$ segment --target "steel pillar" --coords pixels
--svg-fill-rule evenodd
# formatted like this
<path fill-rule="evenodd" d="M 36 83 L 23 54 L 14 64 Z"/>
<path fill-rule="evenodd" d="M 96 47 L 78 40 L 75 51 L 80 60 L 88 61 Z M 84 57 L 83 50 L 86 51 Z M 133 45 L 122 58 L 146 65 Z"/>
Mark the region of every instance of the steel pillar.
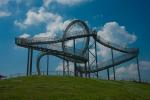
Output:
<path fill-rule="evenodd" d="M 65 60 L 63 58 L 63 76 L 65 76 Z"/>
<path fill-rule="evenodd" d="M 89 58 L 90 60 L 89 55 L 89 44 L 88 46 L 88 69 L 90 70 L 90 65 Z M 90 74 L 90 72 L 88 74 L 89 79 L 91 77 Z"/>
<path fill-rule="evenodd" d="M 97 59 L 97 47 L 96 40 L 94 38 L 95 44 L 95 56 L 96 64 L 96 68 L 98 68 Z M 98 70 L 96 73 L 97 79 L 99 77 L 98 74 Z"/>
<path fill-rule="evenodd" d="M 65 76 L 65 60 L 63 58 L 63 76 Z M 64 53 L 64 47 L 62 42 L 62 49 Z"/>
<path fill-rule="evenodd" d="M 115 68 L 114 64 L 114 60 L 113 49 L 111 47 L 111 52 L 112 60 L 113 68 L 114 80 L 116 80 Z"/>
<path fill-rule="evenodd" d="M 85 72 L 86 70 L 85 74 L 86 79 L 87 77 L 87 64 L 85 62 Z"/>
<path fill-rule="evenodd" d="M 137 67 L 138 71 L 139 82 L 141 82 L 141 77 L 140 73 L 139 64 L 138 55 L 136 58 L 137 63 Z"/>
<path fill-rule="evenodd" d="M 110 80 L 109 72 L 109 68 L 108 67 L 107 72 L 108 80 Z"/>
<path fill-rule="evenodd" d="M 80 77 L 82 77 L 82 72 L 80 72 Z"/>
<path fill-rule="evenodd" d="M 32 75 L 32 63 L 33 53 L 33 49 L 31 47 L 30 52 L 30 75 Z"/>
<path fill-rule="evenodd" d="M 77 76 L 76 66 L 76 62 L 74 62 L 74 76 Z M 74 52 L 74 56 L 76 51 L 75 50 L 76 47 L 75 46 L 75 39 L 73 39 L 73 44 Z"/>
<path fill-rule="evenodd" d="M 49 73 L 48 74 L 49 71 L 49 55 L 47 55 L 47 76 Z"/>
<path fill-rule="evenodd" d="M 33 53 L 33 49 L 32 48 L 28 48 L 28 52 L 27 63 L 27 76 L 32 75 L 32 61 Z"/>
<path fill-rule="evenodd" d="M 67 67 L 68 77 L 69 75 L 69 61 L 67 61 Z"/>
<path fill-rule="evenodd" d="M 30 49 L 28 47 L 28 51 L 27 64 L 27 76 L 29 76 L 29 69 L 30 65 L 29 67 L 30 59 Z"/>

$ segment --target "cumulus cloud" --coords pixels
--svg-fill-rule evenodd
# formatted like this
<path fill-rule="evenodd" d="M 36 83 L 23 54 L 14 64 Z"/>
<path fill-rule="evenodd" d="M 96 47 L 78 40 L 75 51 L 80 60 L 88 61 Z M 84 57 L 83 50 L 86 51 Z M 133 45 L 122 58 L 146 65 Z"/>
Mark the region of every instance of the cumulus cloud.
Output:
<path fill-rule="evenodd" d="M 125 45 L 130 44 L 136 41 L 137 37 L 133 34 L 129 33 L 126 29 L 125 26 L 121 26 L 116 22 L 109 22 L 107 23 L 103 26 L 101 30 L 98 31 L 98 35 L 111 42 L 115 43 L 119 43 L 120 44 L 121 42 L 121 45 Z"/>
<path fill-rule="evenodd" d="M 90 1 L 92 0 L 43 0 L 43 3 L 45 7 L 49 7 L 47 6 L 50 5 L 52 3 L 56 3 L 64 5 L 68 5 L 71 6 L 79 4 L 85 2 Z"/>
<path fill-rule="evenodd" d="M 85 2 L 87 0 L 55 0 L 59 3 L 65 5 L 74 5 L 78 4 L 82 2 Z"/>
<path fill-rule="evenodd" d="M 0 17 L 7 17 L 11 15 L 11 13 L 10 12 L 0 11 Z"/>
<path fill-rule="evenodd" d="M 14 23 L 14 24 L 22 29 L 25 29 L 29 27 L 30 26 L 37 26 L 43 23 L 46 25 L 46 32 L 40 33 L 39 33 L 33 37 L 50 37 L 54 38 L 57 34 L 58 33 L 62 33 L 63 31 L 66 27 L 71 21 L 72 20 L 67 20 L 63 22 L 63 20 L 62 16 L 61 16 L 57 14 L 52 13 L 45 10 L 46 9 L 42 7 L 38 10 L 34 10 L 32 9 L 27 12 L 26 17 L 27 15 L 26 19 L 23 20 L 25 21 L 20 22 L 16 20 Z"/>
<path fill-rule="evenodd" d="M 0 7 L 4 5 L 8 4 L 9 0 L 0 0 Z"/>
<path fill-rule="evenodd" d="M 50 32 L 46 32 L 44 33 L 40 33 L 36 35 L 34 35 L 34 38 L 45 37 L 49 37 L 53 38 L 57 35 L 55 34 Z"/>
<path fill-rule="evenodd" d="M 56 14 L 46 11 L 45 8 L 41 7 L 39 10 L 33 9 L 29 10 L 26 15 L 26 18 L 23 22 L 15 21 L 15 24 L 21 28 L 23 28 L 33 25 L 38 25 L 42 23 L 51 23 L 58 22 L 62 21 L 62 17 Z"/>
<path fill-rule="evenodd" d="M 128 46 L 130 44 L 134 43 L 136 41 L 137 37 L 133 34 L 129 33 L 126 29 L 125 26 L 121 26 L 116 22 L 108 22 L 98 31 L 97 35 L 110 42 L 111 43 L 119 44 L 120 45 L 124 47 Z M 101 45 L 99 45 L 100 49 L 98 53 L 98 54 L 104 58 L 107 58 L 110 54 L 110 49 L 105 47 Z"/>
<path fill-rule="evenodd" d="M 58 63 L 60 64 L 56 67 L 56 71 L 63 71 L 63 63 Z M 74 72 L 74 64 L 70 62 L 69 63 L 69 71 Z M 65 67 L 65 71 L 67 71 L 67 67 Z M 66 63 L 65 64 L 66 66 Z"/>
<path fill-rule="evenodd" d="M 61 31 L 62 30 L 64 26 L 63 19 L 60 15 L 56 14 L 46 11 L 46 9 L 42 7 L 38 10 L 32 9 L 28 11 L 26 15 L 26 19 L 23 20 L 25 21 L 19 22 L 17 19 L 14 23 L 14 24 L 22 29 L 28 28 L 30 26 L 37 26 L 43 23 L 44 24 L 46 25 L 46 32 L 44 33 L 40 33 L 34 37 L 38 37 L 42 36 L 40 37 L 52 36 L 56 36 L 56 33 Z"/>
<path fill-rule="evenodd" d="M 43 0 L 43 4 L 45 7 L 49 7 L 47 6 L 53 2 L 53 0 Z"/>
<path fill-rule="evenodd" d="M 116 69 L 116 74 L 117 78 L 122 79 L 122 78 L 125 79 L 129 79 L 127 78 L 131 79 L 129 78 L 134 79 L 138 79 L 137 66 L 137 64 L 135 63 L 133 63 L 127 66 L 123 66 Z M 140 68 L 141 73 L 142 71 L 147 72 L 145 71 L 150 71 L 150 61 L 141 61 L 139 62 Z M 143 74 L 142 72 L 141 75 Z"/>
<path fill-rule="evenodd" d="M 49 37 L 53 38 L 57 36 L 58 37 L 59 37 L 57 33 L 58 32 L 63 33 L 64 30 L 71 21 L 69 20 L 64 21 L 64 22 L 61 20 L 57 19 L 56 21 L 52 23 L 48 23 L 46 27 L 47 28 L 47 32 L 43 33 L 40 33 L 34 36 L 35 37 Z M 68 43 L 70 43 L 69 41 Z M 60 34 L 59 33 L 59 35 L 60 35 Z"/>
<path fill-rule="evenodd" d="M 26 38 L 30 37 L 30 35 L 26 33 L 23 34 L 18 37 L 22 38 Z"/>
<path fill-rule="evenodd" d="M 140 64 L 141 67 L 142 65 L 142 69 L 145 70 L 150 70 L 150 61 L 141 61 Z"/>
<path fill-rule="evenodd" d="M 11 13 L 6 9 L 7 7 L 6 8 L 7 4 L 8 6 L 9 0 L 0 0 L 0 18 L 3 17 L 7 17 L 11 15 Z"/>
<path fill-rule="evenodd" d="M 46 27 L 46 32 L 40 33 L 35 36 L 36 37 L 41 37 L 52 36 L 56 36 L 57 33 L 63 32 L 63 28 L 64 30 L 66 26 L 70 21 L 70 20 L 65 21 L 64 23 L 63 18 L 63 17 L 58 14 L 47 11 L 47 8 L 46 7 L 53 2 L 56 3 L 66 5 L 74 5 L 82 2 L 86 2 L 83 0 L 43 0 L 43 6 L 38 9 L 34 8 L 30 9 L 26 14 L 26 18 L 25 19 L 21 21 L 20 20 L 16 20 L 15 19 L 14 24 L 22 29 L 27 29 L 29 27 L 42 25 L 44 24 L 46 26 L 45 29 Z M 19 0 L 19 4 L 21 1 L 23 0 Z"/>

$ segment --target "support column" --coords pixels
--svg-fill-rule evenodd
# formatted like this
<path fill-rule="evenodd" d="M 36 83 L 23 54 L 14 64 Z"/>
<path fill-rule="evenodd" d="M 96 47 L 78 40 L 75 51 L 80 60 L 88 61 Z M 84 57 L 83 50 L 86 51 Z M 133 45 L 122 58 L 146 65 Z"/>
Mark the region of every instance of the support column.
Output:
<path fill-rule="evenodd" d="M 30 59 L 30 49 L 28 47 L 28 51 L 27 64 L 27 76 L 29 76 L 29 69 L 30 65 L 29 67 Z"/>
<path fill-rule="evenodd" d="M 63 58 L 63 76 L 65 76 L 65 60 Z"/>
<path fill-rule="evenodd" d="M 30 49 L 30 77 L 32 74 L 32 63 L 33 53 L 33 49 Z"/>
<path fill-rule="evenodd" d="M 67 61 L 67 67 L 68 77 L 69 75 L 69 61 Z"/>
<path fill-rule="evenodd" d="M 87 77 L 87 64 L 85 62 L 85 72 L 86 70 L 85 74 L 86 79 Z"/>
<path fill-rule="evenodd" d="M 80 77 L 82 77 L 82 73 L 80 71 Z"/>
<path fill-rule="evenodd" d="M 90 65 L 89 58 L 90 60 L 89 55 L 89 44 L 88 46 L 88 68 L 90 71 Z M 90 79 L 90 73 L 89 71 L 88 76 Z"/>
<path fill-rule="evenodd" d="M 48 76 L 49 68 L 49 55 L 47 55 L 47 74 Z"/>
<path fill-rule="evenodd" d="M 63 76 L 65 76 L 65 60 L 63 58 Z M 62 41 L 62 49 L 64 53 L 64 48 L 63 43 Z"/>
<path fill-rule="evenodd" d="M 109 67 L 107 70 L 108 80 L 110 80 L 109 71 Z"/>
<path fill-rule="evenodd" d="M 115 68 L 114 64 L 114 60 L 113 49 L 111 47 L 111 52 L 112 60 L 113 68 L 114 80 L 116 80 L 115 71 L 115 70 L 114 66 Z"/>
<path fill-rule="evenodd" d="M 97 59 L 97 48 L 96 39 L 95 41 L 95 56 L 96 64 L 96 68 L 98 68 Z M 99 77 L 98 74 L 98 70 L 96 73 L 97 79 Z"/>
<path fill-rule="evenodd" d="M 139 82 L 141 82 L 141 77 L 140 73 L 139 64 L 138 55 L 136 58 L 137 63 L 137 67 L 138 71 Z"/>
<path fill-rule="evenodd" d="M 74 76 L 77 76 L 76 67 L 76 62 L 74 62 Z M 74 56 L 75 54 L 75 39 L 73 39 L 74 51 Z"/>

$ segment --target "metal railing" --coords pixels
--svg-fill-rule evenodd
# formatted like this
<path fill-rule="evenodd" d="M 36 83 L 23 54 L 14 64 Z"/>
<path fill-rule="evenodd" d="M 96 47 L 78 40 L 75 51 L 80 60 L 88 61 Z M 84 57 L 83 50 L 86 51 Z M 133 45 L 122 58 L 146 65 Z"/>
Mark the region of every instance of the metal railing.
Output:
<path fill-rule="evenodd" d="M 114 62 L 113 63 L 112 59 L 106 60 L 107 61 L 98 62 L 98 67 L 95 66 L 97 65 L 90 66 L 90 69 L 87 69 L 86 71 L 85 67 L 79 66 L 78 65 L 78 70 L 83 72 L 87 71 L 92 72 L 96 71 L 95 72 L 101 69 L 101 68 L 105 68 L 105 67 L 109 66 L 113 65 L 111 66 L 118 64 L 122 63 L 120 62 L 128 61 L 128 59 L 130 59 L 138 55 L 135 53 L 131 54 L 125 54 L 114 58 Z"/>
<path fill-rule="evenodd" d="M 137 51 L 137 48 L 127 48 L 126 46 L 122 46 L 111 42 L 102 38 L 103 37 L 97 36 L 97 39 L 103 43 L 111 47 L 116 48 L 123 51 L 129 52 L 133 52 Z"/>
<path fill-rule="evenodd" d="M 25 38 L 16 38 L 16 44 L 23 45 L 29 45 L 31 47 L 37 48 L 48 49 L 60 51 L 64 52 L 69 53 L 72 55 L 73 55 L 86 58 L 87 56 L 87 55 L 82 53 L 82 52 L 79 51 L 81 50 L 76 48 L 75 51 L 75 55 L 74 52 L 74 48 L 73 47 L 65 46 L 64 50 L 65 50 L 67 51 L 63 51 L 63 49 L 62 44 L 42 44 L 30 45 L 28 44 L 29 42 L 28 43 L 29 39 Z"/>
<path fill-rule="evenodd" d="M 53 38 L 47 37 L 39 37 L 27 38 L 23 38 L 17 37 L 16 39 L 17 43 L 24 44 L 30 44 L 42 42 L 48 42 L 53 41 L 62 40 L 62 37 L 57 37 L 59 36 Z"/>

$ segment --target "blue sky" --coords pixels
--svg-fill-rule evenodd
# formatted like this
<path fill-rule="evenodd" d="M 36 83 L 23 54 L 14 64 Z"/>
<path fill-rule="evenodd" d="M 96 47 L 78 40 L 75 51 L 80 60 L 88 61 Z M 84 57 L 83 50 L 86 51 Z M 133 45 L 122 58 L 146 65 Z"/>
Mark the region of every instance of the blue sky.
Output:
<path fill-rule="evenodd" d="M 25 73 L 26 71 L 27 50 L 23 48 L 19 48 L 16 46 L 14 41 L 15 37 L 20 36 L 24 34 L 33 36 L 41 34 L 42 36 L 45 35 L 52 36 L 61 31 L 63 23 L 67 20 L 72 19 L 79 19 L 83 20 L 87 22 L 90 28 L 95 28 L 98 30 L 99 34 L 104 36 L 104 38 L 108 38 L 110 41 L 119 42 L 123 42 L 122 40 L 125 35 L 126 39 L 124 40 L 126 44 L 131 47 L 136 47 L 140 48 L 140 53 L 139 57 L 141 66 L 142 73 L 142 77 L 145 81 L 150 80 L 149 76 L 150 68 L 150 45 L 149 47 L 150 39 L 149 41 L 150 33 L 149 27 L 150 25 L 150 12 L 149 14 L 150 6 L 150 1 L 148 0 L 90 0 L 0 0 L 0 45 L 1 51 L 0 62 L 0 74 L 8 75 L 18 73 Z M 135 62 L 134 60 L 126 64 L 120 65 L 116 70 L 121 77 L 127 77 L 125 76 L 121 76 L 127 73 L 130 75 L 136 75 L 132 72 L 135 68 Z M 58 58 L 52 56 L 50 59 L 52 70 L 54 70 L 61 66 L 61 60 Z M 103 58 L 109 54 L 102 51 L 106 49 L 100 49 L 100 56 Z M 38 52 L 35 51 L 33 61 L 35 62 Z M 46 66 L 44 58 L 42 61 L 42 67 Z M 119 33 L 113 33 L 118 31 L 115 29 L 122 31 Z M 51 63 L 54 61 L 58 63 L 55 64 Z M 57 27 L 51 27 L 55 25 Z M 126 27 L 124 29 L 120 27 Z M 129 39 L 132 41 L 127 41 Z M 35 63 L 33 65 L 35 68 Z"/>

